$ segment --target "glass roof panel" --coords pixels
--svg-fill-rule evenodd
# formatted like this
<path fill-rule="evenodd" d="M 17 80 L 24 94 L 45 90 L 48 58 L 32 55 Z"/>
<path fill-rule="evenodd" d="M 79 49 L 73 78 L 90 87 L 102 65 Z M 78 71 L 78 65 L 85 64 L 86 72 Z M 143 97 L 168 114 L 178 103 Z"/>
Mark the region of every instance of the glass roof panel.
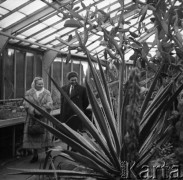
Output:
<path fill-rule="evenodd" d="M 85 0 L 83 1 L 86 7 L 87 6 L 88 6 L 92 4 L 93 2 L 94 1 L 89 0 Z M 104 1 L 103 2 L 105 1 L 103 0 L 95 0 L 94 2 Z"/>
<path fill-rule="evenodd" d="M 30 18 L 30 23 L 26 23 L 24 27 L 21 19 L 40 9 L 44 7 L 49 6 L 41 0 L 6 0 L 5 2 L 0 4 L 0 16 L 8 13 L 13 10 L 12 15 L 8 16 L 0 21 L 0 31 L 7 27 L 15 23 L 17 26 L 20 21 L 22 27 L 14 32 L 13 33 L 16 37 L 19 33 L 18 37 L 25 38 L 33 42 L 37 42 L 45 44 L 50 47 L 55 46 L 61 46 L 62 50 L 68 52 L 68 47 L 59 41 L 54 38 L 59 37 L 63 40 L 68 41 L 69 35 L 72 34 L 73 38 L 71 41 L 74 44 L 79 43 L 75 35 L 75 30 L 83 33 L 83 28 L 74 28 L 64 27 L 65 20 L 61 21 L 63 17 L 62 13 L 58 13 L 56 10 L 52 12 L 48 11 L 48 13 L 38 19 L 34 19 L 37 15 L 33 16 L 32 22 Z M 105 13 L 110 13 L 110 17 L 114 19 L 115 26 L 118 22 L 121 11 L 118 11 L 121 7 L 118 0 L 83 0 L 82 2 L 87 6 L 93 3 L 97 4 L 89 10 L 97 10 L 94 8 L 103 9 Z M 125 28 L 129 28 L 130 26 L 130 31 L 138 33 L 137 31 L 139 18 L 131 19 L 137 12 L 137 8 L 133 12 L 132 9 L 135 5 L 134 2 L 131 9 L 131 5 L 133 0 L 124 0 L 125 7 L 128 6 L 128 8 L 125 12 L 125 21 L 129 20 L 131 23 L 130 25 L 126 25 Z M 89 33 L 89 38 L 87 44 L 89 50 L 93 50 L 92 54 L 95 54 L 97 51 L 100 55 L 103 59 L 103 50 L 105 46 L 100 45 L 101 40 L 100 36 L 94 35 L 93 33 Z M 76 11 L 85 16 L 86 10 L 83 10 L 83 7 L 81 5 L 81 0 L 74 1 L 74 8 L 78 7 L 80 8 Z M 148 17 L 151 11 L 147 11 L 146 20 L 143 24 L 149 31 L 154 24 L 150 24 L 150 18 Z M 139 41 L 144 41 L 148 37 L 146 32 L 142 29 L 142 39 L 139 38 Z M 104 25 L 104 29 L 111 30 L 112 27 L 109 21 Z M 20 43 L 19 40 L 12 40 L 11 38 L 10 42 L 13 43 L 18 42 L 22 45 L 28 45 L 29 43 L 24 42 Z M 73 50 L 72 53 L 83 54 L 83 52 L 78 52 L 77 50 Z M 18 8 L 18 7 L 23 4 L 27 3 L 26 7 Z M 97 30 L 92 30 L 100 35 L 104 34 L 101 32 L 97 32 Z M 153 36 L 147 39 L 150 41 L 155 38 Z M 29 47 L 37 48 L 39 46 L 31 45 Z M 48 2 L 52 4 L 53 0 L 46 0 Z M 39 47 L 40 50 L 47 49 L 45 48 Z M 65 0 L 64 2 L 69 2 L 69 0 Z M 128 31 L 125 35 L 129 35 Z M 8 9 L 3 9 L 3 7 Z M 93 19 L 94 24 L 96 24 Z"/>
<path fill-rule="evenodd" d="M 94 48 L 99 46 L 100 42 L 96 41 L 95 40 L 92 44 L 87 47 L 88 49 L 89 50 L 95 49 Z"/>
<path fill-rule="evenodd" d="M 36 40 L 38 39 L 30 38 L 28 39 L 32 42 L 38 41 Z"/>
<path fill-rule="evenodd" d="M 58 29 L 63 28 L 65 23 L 65 21 L 61 22 L 53 26 L 54 27 Z M 72 28 L 64 28 L 65 30 L 69 29 L 67 30 L 72 29 L 74 28 Z"/>
<path fill-rule="evenodd" d="M 5 9 L 0 7 L 0 14 L 3 15 L 9 12 L 9 11 Z"/>
<path fill-rule="evenodd" d="M 60 41 L 56 40 L 51 43 L 52 45 L 56 45 L 60 43 Z"/>
<path fill-rule="evenodd" d="M 53 28 L 49 28 L 45 30 L 40 33 L 35 35 L 34 37 L 37 39 L 40 39 L 44 37 L 45 36 L 49 35 L 49 34 L 54 32 L 57 31 Z"/>
<path fill-rule="evenodd" d="M 28 15 L 32 13 L 45 6 L 47 5 L 41 1 L 35 1 L 26 6 L 20 9 L 19 11 L 23 13 Z"/>
<path fill-rule="evenodd" d="M 52 35 L 40 41 L 39 42 L 39 43 L 44 44 L 45 44 L 50 41 L 55 39 L 55 35 Z"/>
<path fill-rule="evenodd" d="M 42 22 L 45 23 L 43 24 L 50 25 L 54 23 L 61 20 L 61 18 L 56 15 Z"/>
<path fill-rule="evenodd" d="M 6 0 L 6 1 L 0 4 L 0 6 L 1 6 L 7 9 L 12 10 L 16 8 L 29 1 L 30 0 Z"/>
<path fill-rule="evenodd" d="M 70 34 L 73 33 L 71 34 L 75 35 L 75 33 L 73 34 L 74 30 L 73 32 L 73 28 L 68 28 L 70 29 L 67 28 L 65 29 L 64 29 L 58 32 L 61 36 L 62 37 L 66 35 L 64 34 Z"/>
<path fill-rule="evenodd" d="M 5 18 L 0 21 L 0 27 L 5 28 L 16 22 L 25 17 L 25 15 L 22 15 L 24 14 L 18 12 L 14 12 L 14 13 Z"/>
<path fill-rule="evenodd" d="M 118 3 L 116 4 L 115 4 L 111 6 L 110 5 L 109 12 L 110 12 L 118 8 L 120 8 L 120 4 Z"/>
<path fill-rule="evenodd" d="M 25 30 L 22 34 L 26 35 L 27 36 L 31 36 L 29 35 L 33 34 L 38 31 L 42 29 L 46 28 L 46 25 L 45 25 L 41 23 L 37 25 L 32 27 L 33 28 L 29 28 L 26 32 Z M 36 36 L 35 35 L 35 37 L 36 37 Z"/>
<path fill-rule="evenodd" d="M 108 2 L 104 3 L 103 1 L 99 3 L 98 2 L 97 7 L 98 9 L 102 9 L 104 7 L 111 4 L 109 3 L 111 2 L 106 3 Z M 119 2 L 115 0 L 116 1 L 111 1 L 114 2 Z"/>
<path fill-rule="evenodd" d="M 146 38 L 146 42 L 153 42 L 155 38 L 155 35 L 154 34 L 147 39 Z"/>
<path fill-rule="evenodd" d="M 96 35 L 94 35 L 90 37 L 89 38 L 86 44 L 87 47 L 90 43 L 91 43 L 95 41 L 100 37 Z"/>
<path fill-rule="evenodd" d="M 103 46 L 98 46 L 97 48 L 95 47 L 93 52 L 96 53 L 97 53 L 105 49 L 105 47 Z M 95 48 L 96 48 L 96 49 L 95 50 Z"/>

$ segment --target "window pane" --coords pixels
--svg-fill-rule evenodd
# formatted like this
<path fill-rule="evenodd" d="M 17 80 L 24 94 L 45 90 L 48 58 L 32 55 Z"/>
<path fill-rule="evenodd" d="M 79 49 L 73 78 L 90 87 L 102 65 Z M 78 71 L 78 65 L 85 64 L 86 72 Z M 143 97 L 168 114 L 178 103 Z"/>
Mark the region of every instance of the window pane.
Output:
<path fill-rule="evenodd" d="M 60 87 L 61 84 L 61 62 L 56 61 L 58 62 L 53 62 L 53 78 Z M 55 86 L 56 85 L 52 85 L 52 98 L 54 103 L 54 107 L 57 107 L 57 106 L 60 102 L 60 93 Z M 59 108 L 59 105 L 58 107 Z"/>
<path fill-rule="evenodd" d="M 5 94 L 5 99 L 13 99 L 14 97 L 14 75 L 13 77 L 14 73 L 14 50 L 12 49 L 7 49 L 7 50 L 3 52 L 5 52 L 4 57 L 5 68 L 4 71 L 4 76 L 5 92 L 4 90 Z"/>
<path fill-rule="evenodd" d="M 31 53 L 26 53 L 27 66 L 26 69 L 27 67 L 26 80 L 26 90 L 30 89 L 31 88 L 31 84 L 33 80 L 33 69 L 34 59 L 34 55 Z"/>
<path fill-rule="evenodd" d="M 42 56 L 41 55 L 37 55 L 36 58 L 36 63 L 35 61 L 36 65 L 36 76 L 38 76 L 42 77 Z"/>
<path fill-rule="evenodd" d="M 65 64 L 67 63 L 63 63 L 63 85 L 66 85 L 68 83 L 67 74 L 67 73 L 71 71 L 71 63 Z"/>
<path fill-rule="evenodd" d="M 25 66 L 25 52 L 17 50 L 16 51 L 16 98 L 20 98 L 24 96 L 24 76 L 25 68 L 24 70 Z"/>
<path fill-rule="evenodd" d="M 77 72 L 78 74 L 78 83 L 81 83 L 82 85 L 82 82 L 80 82 L 80 64 L 79 63 L 81 62 L 77 61 L 79 62 L 75 61 L 77 62 L 73 62 L 73 71 Z M 81 68 L 81 77 L 83 73 L 82 69 Z M 82 80 L 82 77 L 81 78 Z"/>

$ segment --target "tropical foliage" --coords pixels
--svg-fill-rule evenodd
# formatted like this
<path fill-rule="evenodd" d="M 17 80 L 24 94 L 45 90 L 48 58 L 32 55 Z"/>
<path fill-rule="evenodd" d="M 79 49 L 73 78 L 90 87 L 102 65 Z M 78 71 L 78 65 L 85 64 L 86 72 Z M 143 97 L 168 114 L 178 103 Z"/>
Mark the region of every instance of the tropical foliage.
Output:
<path fill-rule="evenodd" d="M 175 6 L 175 2 L 163 0 L 164 1 L 147 1 L 145 4 L 140 1 L 134 1 L 134 8 L 140 8 L 140 16 L 138 34 L 130 33 L 131 37 L 127 38 L 125 34 L 130 28 L 124 30 L 124 24 L 129 22 L 124 21 L 124 1 L 119 1 L 121 5 L 121 13 L 118 25 L 113 25 L 112 31 L 108 31 L 102 26 L 104 19 L 98 18 L 104 15 L 111 24 L 110 17 L 100 10 L 92 12 L 88 10 L 84 18 L 71 9 L 69 11 L 73 18 L 78 21 L 86 32 L 83 38 L 76 29 L 75 33 L 79 43 L 74 45 L 57 38 L 60 41 L 68 45 L 69 50 L 75 49 L 79 49 L 85 52 L 87 56 L 90 69 L 100 102 L 96 97 L 91 88 L 90 82 L 86 79 L 86 86 L 93 114 L 94 123 L 71 101 L 67 95 L 55 82 L 51 76 L 50 78 L 55 86 L 66 99 L 87 129 L 87 135 L 77 132 L 47 113 L 43 110 L 30 102 L 29 103 L 44 115 L 54 126 L 52 127 L 40 122 L 50 132 L 73 148 L 76 152 L 64 150 L 59 155 L 66 158 L 77 167 L 73 171 L 59 170 L 54 166 L 54 157 L 51 162 L 51 170 L 22 171 L 23 173 L 48 175 L 52 175 L 56 178 L 63 177 L 78 178 L 91 177 L 97 179 L 118 179 L 129 178 L 136 179 L 138 178 L 143 179 L 147 174 L 141 173 L 143 165 L 148 165 L 155 160 L 162 157 L 162 149 L 167 150 L 163 145 L 170 142 L 174 128 L 173 123 L 173 105 L 177 97 L 183 88 L 183 85 L 177 85 L 180 81 L 182 69 L 181 58 L 182 60 L 182 38 L 180 35 L 179 29 L 182 25 L 180 21 L 182 6 Z M 88 33 L 92 33 L 93 30 L 92 17 L 95 17 L 98 23 L 97 29 L 104 33 L 103 42 L 106 46 L 104 53 L 106 57 L 110 56 L 111 61 L 116 67 L 118 71 L 118 97 L 117 110 L 114 108 L 105 74 L 102 67 L 105 63 L 106 68 L 109 68 L 107 61 L 102 64 L 98 57 L 92 56 L 86 46 Z M 142 26 L 148 10 L 152 11 L 154 15 L 152 19 L 156 38 L 152 45 L 158 47 L 156 56 L 148 58 L 150 49 L 145 42 L 139 43 L 136 39 L 144 31 L 149 31 Z M 125 64 L 124 53 L 129 48 L 133 49 L 134 53 L 132 58 L 134 61 L 134 66 L 126 82 L 125 79 Z M 147 70 L 154 73 L 150 81 L 147 94 L 145 96 L 141 94 L 141 78 L 143 70 Z M 99 65 L 99 72 L 96 68 L 93 61 Z M 71 59 L 68 53 L 67 62 Z M 136 63 L 140 61 L 141 67 Z M 163 81 L 168 78 L 168 83 Z"/>

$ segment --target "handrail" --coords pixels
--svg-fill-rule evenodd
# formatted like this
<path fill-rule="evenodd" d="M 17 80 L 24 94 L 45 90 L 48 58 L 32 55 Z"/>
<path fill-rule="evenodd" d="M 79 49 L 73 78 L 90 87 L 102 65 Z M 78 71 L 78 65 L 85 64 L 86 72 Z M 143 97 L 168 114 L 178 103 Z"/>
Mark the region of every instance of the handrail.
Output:
<path fill-rule="evenodd" d="M 0 100 L 0 102 L 7 102 L 18 101 L 22 101 L 24 99 L 22 98 L 17 98 L 15 99 L 6 99 Z"/>

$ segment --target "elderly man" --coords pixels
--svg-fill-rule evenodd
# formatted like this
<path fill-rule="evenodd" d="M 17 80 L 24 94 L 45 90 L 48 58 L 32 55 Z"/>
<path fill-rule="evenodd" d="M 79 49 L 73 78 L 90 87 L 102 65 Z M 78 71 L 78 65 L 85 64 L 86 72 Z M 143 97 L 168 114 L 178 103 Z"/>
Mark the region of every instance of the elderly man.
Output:
<path fill-rule="evenodd" d="M 74 102 L 84 113 L 87 107 L 88 107 L 89 103 L 87 95 L 86 88 L 83 86 L 78 84 L 78 73 L 74 71 L 67 73 L 67 76 L 69 83 L 61 88 L 68 94 L 68 95 L 73 102 Z M 61 122 L 65 122 L 66 123 L 72 128 L 75 130 L 81 130 L 82 128 L 82 124 L 81 122 L 73 110 L 66 101 L 66 100 L 61 94 Z"/>

